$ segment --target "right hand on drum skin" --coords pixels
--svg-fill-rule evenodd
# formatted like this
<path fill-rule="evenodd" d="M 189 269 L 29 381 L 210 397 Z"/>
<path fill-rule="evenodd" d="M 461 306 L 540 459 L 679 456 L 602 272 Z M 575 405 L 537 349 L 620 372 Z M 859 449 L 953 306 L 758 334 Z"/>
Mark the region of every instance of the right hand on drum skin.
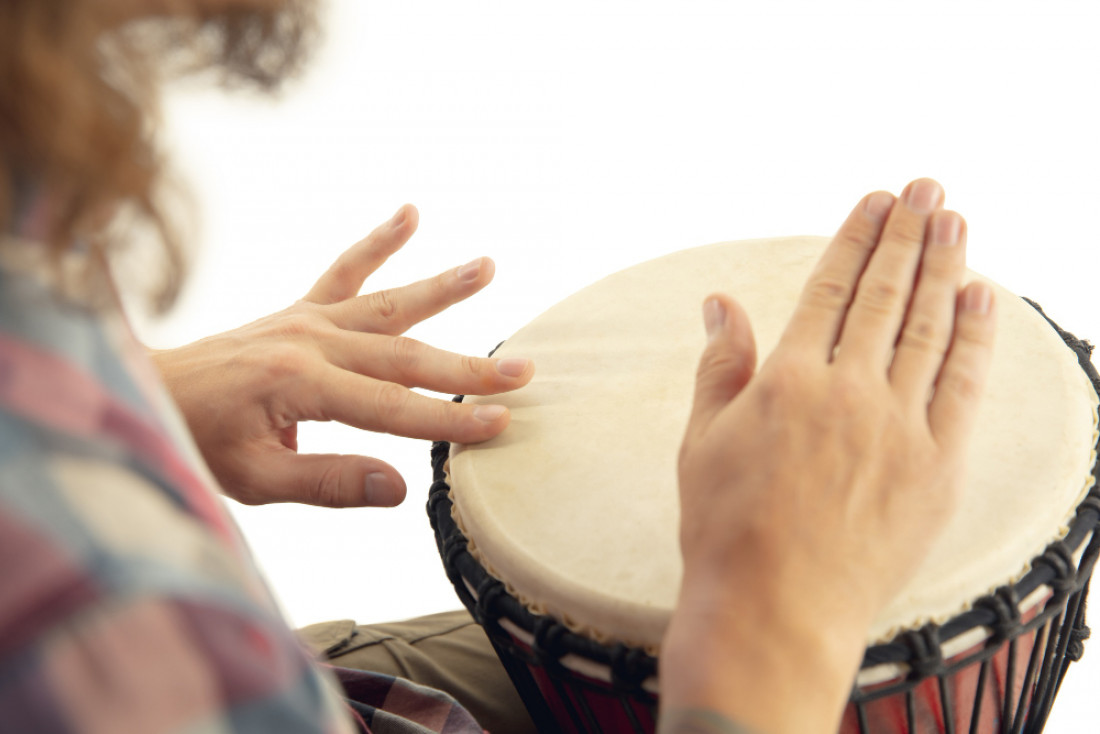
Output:
<path fill-rule="evenodd" d="M 703 307 L 710 340 L 699 365 L 694 406 L 680 455 L 681 544 L 685 568 L 680 597 L 661 651 L 662 733 L 740 731 L 732 722 L 761 734 L 835 734 L 875 615 L 913 574 L 952 511 L 963 479 L 966 450 L 991 358 L 995 310 L 989 286 L 975 282 L 960 291 L 964 270 L 966 225 L 958 214 L 942 209 L 943 191 L 933 180 L 913 181 L 898 199 L 883 191 L 866 196 L 846 219 L 806 286 L 794 314 L 772 355 L 757 372 L 754 340 L 745 312 L 728 295 L 711 296 Z"/>
<path fill-rule="evenodd" d="M 487 440 L 503 431 L 510 418 L 503 406 L 471 406 L 421 396 L 408 388 L 421 387 L 439 392 L 486 395 L 513 390 L 529 382 L 535 369 L 526 359 L 496 360 L 454 355 L 401 336 L 407 329 L 482 290 L 493 278 L 493 262 L 486 257 L 406 287 L 359 296 L 364 280 L 410 239 L 418 224 L 418 210 L 406 204 L 389 220 L 341 255 L 304 298 L 287 309 L 240 328 L 175 349 L 151 353 L 213 473 L 228 496 L 250 505 L 284 501 L 336 507 L 397 505 L 405 498 L 406 484 L 396 469 L 383 461 L 365 456 L 298 455 L 296 425 L 303 420 L 336 420 L 359 428 L 416 438 L 472 443 Z"/>

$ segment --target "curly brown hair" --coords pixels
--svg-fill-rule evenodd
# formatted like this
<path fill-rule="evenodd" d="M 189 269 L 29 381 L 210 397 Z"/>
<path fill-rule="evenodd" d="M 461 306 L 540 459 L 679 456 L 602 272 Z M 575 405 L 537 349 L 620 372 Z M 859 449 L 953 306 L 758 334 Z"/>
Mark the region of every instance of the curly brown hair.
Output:
<path fill-rule="evenodd" d="M 187 257 L 163 197 L 165 164 L 157 139 L 159 90 L 164 80 L 183 75 L 207 75 L 225 87 L 252 86 L 268 92 L 299 70 L 317 34 L 316 9 L 312 0 L 3 0 L 0 4 L 0 233 L 15 234 L 19 212 L 29 191 L 51 203 L 43 231 L 36 232 L 56 263 L 78 243 L 107 262 L 125 249 L 159 252 L 159 276 L 144 285 L 153 312 L 164 313 L 176 299 L 187 267 Z M 132 246 L 150 232 L 161 247 Z"/>

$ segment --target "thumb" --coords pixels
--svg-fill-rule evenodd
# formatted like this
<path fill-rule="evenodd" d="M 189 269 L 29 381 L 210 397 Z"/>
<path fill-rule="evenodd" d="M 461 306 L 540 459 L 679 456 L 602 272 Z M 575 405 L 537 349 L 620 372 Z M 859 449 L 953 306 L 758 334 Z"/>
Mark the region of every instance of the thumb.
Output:
<path fill-rule="evenodd" d="M 263 461 L 255 462 L 248 478 L 249 487 L 240 489 L 232 494 L 242 494 L 253 503 L 290 502 L 329 507 L 396 506 L 406 498 L 406 486 L 404 480 L 394 468 L 379 460 L 362 456 L 330 454 L 298 454 L 289 450 L 268 455 Z"/>
<path fill-rule="evenodd" d="M 713 294 L 704 301 L 703 311 L 708 340 L 697 370 L 694 401 L 688 429 L 688 434 L 704 429 L 719 411 L 738 395 L 754 374 L 756 366 L 756 347 L 749 319 L 743 308 L 734 299 L 722 294 Z"/>

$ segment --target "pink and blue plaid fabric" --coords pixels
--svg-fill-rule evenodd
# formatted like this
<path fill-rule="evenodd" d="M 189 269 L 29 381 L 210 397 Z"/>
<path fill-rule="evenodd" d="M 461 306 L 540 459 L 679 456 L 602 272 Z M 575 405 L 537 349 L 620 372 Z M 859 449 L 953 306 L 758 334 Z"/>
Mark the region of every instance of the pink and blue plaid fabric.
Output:
<path fill-rule="evenodd" d="M 467 712 L 443 694 L 386 676 L 319 667 L 283 621 L 185 428 L 142 350 L 120 318 L 98 313 L 64 297 L 37 275 L 0 264 L 0 733 L 75 734 L 282 732 L 405 734 L 482 732 Z M 0 240 L 0 263 L 13 249 L 33 247 L 14 239 Z"/>

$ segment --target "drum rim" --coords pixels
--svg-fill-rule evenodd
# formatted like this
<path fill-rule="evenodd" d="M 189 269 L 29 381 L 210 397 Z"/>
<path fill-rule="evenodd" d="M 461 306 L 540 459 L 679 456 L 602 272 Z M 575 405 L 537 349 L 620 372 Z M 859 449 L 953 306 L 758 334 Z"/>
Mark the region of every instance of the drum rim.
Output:
<path fill-rule="evenodd" d="M 1065 537 L 1050 544 L 1044 552 L 1031 560 L 1031 568 L 1022 578 L 976 600 L 968 610 L 957 614 L 942 624 L 929 623 L 918 630 L 908 629 L 898 633 L 891 641 L 867 646 L 860 670 L 891 664 L 908 666 L 917 674 L 908 678 L 919 681 L 958 666 L 945 663 L 941 645 L 980 627 L 988 628 L 991 635 L 980 643 L 985 648 L 995 647 L 1034 628 L 1040 618 L 1047 619 L 1067 604 L 1070 598 L 1086 588 L 1100 549 L 1100 452 L 1100 438 L 1095 446 L 1098 455 L 1091 472 L 1095 482 L 1083 500 L 1078 504 Z M 431 449 L 433 481 L 426 506 L 444 567 L 461 600 L 478 622 L 489 631 L 495 628 L 500 634 L 509 635 L 496 621 L 504 618 L 533 637 L 532 653 L 540 664 L 553 668 L 567 654 L 573 653 L 609 667 L 613 688 L 642 692 L 641 683 L 657 674 L 657 658 L 643 649 L 616 642 L 610 646 L 573 631 L 554 617 L 534 613 L 504 589 L 504 583 L 492 576 L 467 549 L 468 540 L 452 517 L 452 502 L 444 468 L 450 452 L 450 442 L 434 442 Z M 1022 298 L 1050 324 L 1076 356 L 1096 392 L 1100 396 L 1100 375 L 1091 361 L 1092 345 L 1058 326 L 1032 299 Z M 1020 604 L 1044 585 L 1053 593 L 1031 622 L 1020 623 Z M 1092 536 L 1079 561 L 1072 559 L 1088 537 Z M 461 402 L 465 396 L 458 395 L 452 402 Z"/>

